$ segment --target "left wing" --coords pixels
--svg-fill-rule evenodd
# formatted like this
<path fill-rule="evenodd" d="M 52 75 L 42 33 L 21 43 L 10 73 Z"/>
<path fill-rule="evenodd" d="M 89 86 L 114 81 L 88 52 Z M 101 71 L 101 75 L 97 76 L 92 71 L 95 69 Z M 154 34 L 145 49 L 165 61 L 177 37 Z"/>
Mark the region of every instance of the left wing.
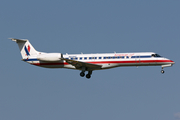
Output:
<path fill-rule="evenodd" d="M 101 65 L 99 65 L 90 63 L 84 62 L 73 60 L 68 59 L 64 58 L 61 58 L 61 60 L 64 60 L 68 63 L 76 67 L 76 69 L 81 69 L 79 68 L 85 67 L 92 70 L 95 69 L 99 69 L 103 66 Z"/>

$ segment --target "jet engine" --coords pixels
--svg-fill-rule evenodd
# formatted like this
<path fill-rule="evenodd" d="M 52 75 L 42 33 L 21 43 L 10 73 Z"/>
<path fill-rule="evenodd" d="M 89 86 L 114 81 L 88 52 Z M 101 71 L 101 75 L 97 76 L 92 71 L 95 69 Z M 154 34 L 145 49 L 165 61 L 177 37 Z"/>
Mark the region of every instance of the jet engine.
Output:
<path fill-rule="evenodd" d="M 63 55 L 60 53 L 44 53 L 46 54 L 41 54 L 37 56 L 37 59 L 41 61 L 45 61 L 50 62 L 60 61 L 61 59 L 62 57 L 63 59 Z"/>

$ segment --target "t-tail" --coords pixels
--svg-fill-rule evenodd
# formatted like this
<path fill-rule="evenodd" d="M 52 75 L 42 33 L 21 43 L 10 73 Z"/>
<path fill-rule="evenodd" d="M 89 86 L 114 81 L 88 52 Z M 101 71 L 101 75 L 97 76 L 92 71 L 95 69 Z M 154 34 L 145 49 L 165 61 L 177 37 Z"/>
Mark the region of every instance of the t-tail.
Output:
<path fill-rule="evenodd" d="M 20 51 L 21 54 L 23 59 L 26 59 L 30 56 L 37 56 L 39 52 L 35 50 L 33 46 L 31 44 L 27 39 L 22 39 L 8 38 L 11 39 L 13 41 L 14 41 L 18 44 Z"/>

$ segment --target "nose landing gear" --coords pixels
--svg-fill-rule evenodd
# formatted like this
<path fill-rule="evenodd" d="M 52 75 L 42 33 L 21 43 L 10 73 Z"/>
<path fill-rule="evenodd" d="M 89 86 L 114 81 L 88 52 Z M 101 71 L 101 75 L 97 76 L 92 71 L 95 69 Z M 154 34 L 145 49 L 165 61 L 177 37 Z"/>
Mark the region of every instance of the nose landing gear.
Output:
<path fill-rule="evenodd" d="M 163 75 L 165 71 L 163 70 L 161 70 L 161 72 Z"/>
<path fill-rule="evenodd" d="M 164 74 L 165 71 L 163 69 L 165 67 L 162 67 L 161 73 Z"/>
<path fill-rule="evenodd" d="M 162 68 L 161 73 L 163 74 L 165 71 L 162 69 L 166 67 L 171 67 L 174 63 L 170 64 L 166 64 L 161 66 Z"/>

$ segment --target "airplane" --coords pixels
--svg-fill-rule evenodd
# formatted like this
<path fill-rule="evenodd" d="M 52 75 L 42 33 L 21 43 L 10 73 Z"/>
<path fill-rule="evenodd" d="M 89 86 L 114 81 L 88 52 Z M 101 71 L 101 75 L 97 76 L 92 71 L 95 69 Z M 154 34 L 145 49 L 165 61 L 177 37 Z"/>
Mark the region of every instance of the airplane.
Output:
<path fill-rule="evenodd" d="M 35 65 L 40 67 L 49 68 L 64 68 L 71 69 L 80 70 L 80 76 L 83 77 L 85 76 L 85 72 L 88 71 L 87 75 L 86 73 L 86 78 L 91 78 L 92 72 L 92 71 L 96 70 L 100 70 L 113 68 L 117 67 L 136 66 L 161 66 L 162 68 L 161 73 L 165 73 L 164 72 L 163 68 L 172 66 L 175 62 L 169 59 L 163 57 L 153 52 L 149 52 L 129 53 L 119 53 L 113 52 L 115 53 L 93 54 L 82 54 L 84 53 L 78 54 L 74 54 L 50 53 L 40 52 L 35 50 L 35 49 L 27 39 L 22 39 L 8 38 L 10 39 L 18 44 L 22 57 L 22 61 L 24 61 L 32 65 Z"/>

